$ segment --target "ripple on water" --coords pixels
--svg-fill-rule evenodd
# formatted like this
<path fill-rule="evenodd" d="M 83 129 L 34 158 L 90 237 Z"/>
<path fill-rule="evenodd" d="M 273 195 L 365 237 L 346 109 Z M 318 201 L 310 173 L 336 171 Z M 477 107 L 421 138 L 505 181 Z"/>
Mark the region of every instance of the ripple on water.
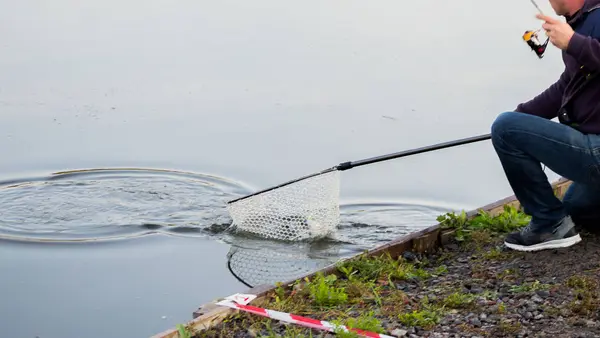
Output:
<path fill-rule="evenodd" d="M 340 206 L 341 214 L 341 221 L 337 231 L 333 236 L 334 239 L 343 242 L 370 247 L 384 243 L 402 236 L 436 224 L 436 218 L 441 214 L 449 211 L 452 209 L 447 207 L 408 203 L 348 203 Z"/>
<path fill-rule="evenodd" d="M 49 176 L 0 182 L 0 237 L 17 240 L 78 241 L 137 236 L 155 232 L 184 233 L 188 235 L 209 235 L 227 227 L 231 221 L 225 207 L 227 201 L 249 192 L 239 184 L 215 176 L 162 170 L 130 169 L 99 169 L 55 173 Z"/>

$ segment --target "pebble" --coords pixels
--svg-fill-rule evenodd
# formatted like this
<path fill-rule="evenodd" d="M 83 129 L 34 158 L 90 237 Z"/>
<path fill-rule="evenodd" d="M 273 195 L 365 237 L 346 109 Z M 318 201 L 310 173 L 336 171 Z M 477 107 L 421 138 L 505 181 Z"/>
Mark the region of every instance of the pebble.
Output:
<path fill-rule="evenodd" d="M 471 324 L 476 327 L 481 327 L 482 325 L 481 321 L 480 320 L 476 318 L 476 319 L 471 320 Z"/>
<path fill-rule="evenodd" d="M 535 320 L 539 320 L 545 317 L 541 314 L 539 314 L 535 316 L 534 318 Z"/>
<path fill-rule="evenodd" d="M 539 295 L 535 294 L 535 295 L 531 297 L 531 300 L 537 303 L 543 303 L 544 301 Z"/>
<path fill-rule="evenodd" d="M 396 329 L 392 331 L 391 330 L 391 335 L 398 337 L 403 337 L 407 336 L 408 332 L 408 331 L 401 329 Z"/>
<path fill-rule="evenodd" d="M 538 296 L 543 297 L 541 298 L 546 298 L 550 296 L 550 293 L 548 291 L 544 290 L 540 290 L 536 292 Z"/>
<path fill-rule="evenodd" d="M 417 260 L 417 258 L 415 254 L 409 251 L 406 251 L 405 253 L 404 251 L 403 258 L 406 260 L 410 262 L 413 262 Z"/>

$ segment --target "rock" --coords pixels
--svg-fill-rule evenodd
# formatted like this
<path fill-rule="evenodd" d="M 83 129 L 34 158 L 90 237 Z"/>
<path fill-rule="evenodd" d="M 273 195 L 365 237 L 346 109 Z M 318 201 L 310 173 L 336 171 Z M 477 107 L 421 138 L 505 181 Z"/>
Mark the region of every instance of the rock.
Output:
<path fill-rule="evenodd" d="M 479 317 L 481 321 L 482 320 L 486 320 L 487 318 L 487 314 L 483 313 L 481 313 Z"/>
<path fill-rule="evenodd" d="M 473 294 L 478 294 L 483 292 L 483 289 L 478 287 L 473 287 L 470 289 L 470 293 Z"/>
<path fill-rule="evenodd" d="M 476 327 L 481 327 L 482 325 L 481 321 L 478 319 L 476 318 L 471 320 L 471 324 Z"/>
<path fill-rule="evenodd" d="M 591 320 L 587 320 L 585 324 L 588 327 L 592 328 L 596 328 L 598 326 L 598 322 Z"/>
<path fill-rule="evenodd" d="M 535 295 L 531 297 L 531 300 L 537 303 L 543 303 L 544 301 L 539 295 L 535 294 Z"/>
<path fill-rule="evenodd" d="M 534 318 L 535 320 L 539 320 L 545 317 L 541 314 L 539 314 L 535 316 Z"/>
<path fill-rule="evenodd" d="M 550 293 L 548 291 L 544 290 L 540 290 L 536 292 L 537 295 L 543 298 L 546 298 L 550 296 Z"/>
<path fill-rule="evenodd" d="M 413 262 L 418 260 L 416 255 L 413 253 L 409 251 L 406 251 L 405 253 L 404 251 L 403 258 L 406 260 L 410 262 Z"/>
<path fill-rule="evenodd" d="M 404 283 L 396 283 L 396 289 L 404 291 L 408 288 L 408 285 Z"/>
<path fill-rule="evenodd" d="M 408 333 L 408 331 L 401 329 L 396 329 L 392 331 L 391 330 L 391 335 L 398 337 L 406 337 Z"/>
<path fill-rule="evenodd" d="M 526 319 L 530 319 L 533 318 L 533 314 L 530 312 L 526 312 L 524 316 Z"/>

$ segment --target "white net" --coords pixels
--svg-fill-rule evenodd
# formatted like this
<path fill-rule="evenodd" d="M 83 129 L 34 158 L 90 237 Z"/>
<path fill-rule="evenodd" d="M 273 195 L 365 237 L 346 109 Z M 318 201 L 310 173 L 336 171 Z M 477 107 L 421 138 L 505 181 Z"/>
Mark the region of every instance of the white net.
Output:
<path fill-rule="evenodd" d="M 262 237 L 287 241 L 295 241 L 323 237 L 333 232 L 339 223 L 340 218 L 339 203 L 339 171 L 335 170 L 330 172 L 309 178 L 229 204 L 228 210 L 233 220 L 233 226 L 240 231 L 252 233 Z"/>
<path fill-rule="evenodd" d="M 254 248 L 248 248 L 232 246 L 227 256 L 229 269 L 234 276 L 249 287 L 254 287 L 264 284 L 269 284 L 273 285 L 278 282 L 286 282 L 291 281 L 328 266 L 333 263 L 336 259 L 330 259 L 309 257 L 309 252 L 300 248 L 294 247 L 276 250 L 275 248 L 262 247 L 259 242 Z"/>

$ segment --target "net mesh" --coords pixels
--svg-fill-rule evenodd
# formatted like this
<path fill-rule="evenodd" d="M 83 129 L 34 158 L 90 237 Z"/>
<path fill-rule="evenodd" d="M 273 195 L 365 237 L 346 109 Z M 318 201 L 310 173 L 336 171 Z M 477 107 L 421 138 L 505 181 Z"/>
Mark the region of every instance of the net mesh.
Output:
<path fill-rule="evenodd" d="M 289 241 L 295 241 L 323 237 L 331 233 L 339 223 L 340 218 L 339 203 L 339 171 L 335 170 L 330 172 L 318 175 L 235 202 L 228 205 L 228 210 L 233 220 L 232 224 L 236 230 L 255 234 L 265 238 Z"/>
<path fill-rule="evenodd" d="M 229 268 L 232 273 L 242 282 L 248 286 L 253 287 L 264 284 L 269 284 L 273 285 L 278 282 L 287 282 L 298 278 L 323 268 L 332 264 L 332 260 L 309 258 L 303 251 L 293 253 L 282 250 L 275 250 L 257 246 L 257 248 L 232 247 L 227 255 Z"/>

